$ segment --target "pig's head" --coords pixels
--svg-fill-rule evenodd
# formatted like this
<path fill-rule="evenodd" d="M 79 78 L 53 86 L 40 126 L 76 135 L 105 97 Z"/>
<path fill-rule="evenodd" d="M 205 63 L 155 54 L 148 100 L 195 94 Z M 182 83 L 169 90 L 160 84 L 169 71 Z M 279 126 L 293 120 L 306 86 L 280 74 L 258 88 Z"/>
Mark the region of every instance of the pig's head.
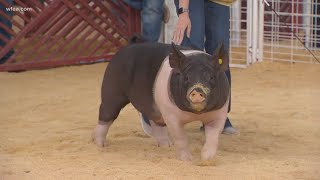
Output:
<path fill-rule="evenodd" d="M 229 85 L 224 73 L 225 70 L 227 70 L 229 61 L 228 54 L 224 49 L 221 43 L 212 55 L 207 54 L 202 52 L 185 55 L 172 43 L 172 49 L 169 56 L 169 63 L 172 69 L 173 68 L 170 81 L 170 95 L 175 104 L 182 110 L 198 114 L 221 108 L 226 102 L 229 95 Z"/>

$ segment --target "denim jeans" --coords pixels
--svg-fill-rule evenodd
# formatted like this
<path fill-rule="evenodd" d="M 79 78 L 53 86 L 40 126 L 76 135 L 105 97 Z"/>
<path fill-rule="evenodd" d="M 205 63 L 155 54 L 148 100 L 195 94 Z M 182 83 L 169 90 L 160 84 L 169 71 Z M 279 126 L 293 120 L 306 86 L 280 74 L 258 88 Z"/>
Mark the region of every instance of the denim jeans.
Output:
<path fill-rule="evenodd" d="M 164 0 L 124 0 L 124 2 L 128 4 L 130 6 L 136 9 L 141 10 L 141 16 L 142 34 L 143 36 L 146 40 L 155 42 L 159 39 L 161 31 L 161 24 L 163 16 L 163 8 Z"/>
<path fill-rule="evenodd" d="M 189 15 L 191 22 L 191 28 L 190 39 L 185 36 L 182 45 L 192 47 L 201 50 L 205 49 L 207 53 L 212 54 L 217 46 L 218 48 L 219 43 L 223 42 L 226 53 L 229 53 L 229 49 L 230 43 L 229 44 L 230 37 L 229 33 L 230 23 L 229 21 L 230 17 L 230 7 L 222 5 L 212 2 L 208 0 L 190 0 L 189 5 Z M 231 75 L 229 67 L 225 73 L 231 86 Z M 230 121 L 227 119 L 225 127 L 231 126 Z M 175 3 L 177 10 L 179 6 L 179 0 L 175 0 Z M 231 109 L 231 96 L 229 102 L 229 106 L 228 113 Z"/>
<path fill-rule="evenodd" d="M 12 28 L 12 24 L 9 20 L 4 17 L 0 16 L 0 23 L 6 26 L 10 29 Z M 4 57 L 0 57 L 0 64 L 4 63 L 7 59 L 9 59 L 12 54 L 13 54 L 13 50 L 10 50 Z M 0 27 L 0 34 L 2 34 L 6 39 L 10 40 L 11 38 L 11 34 L 4 29 Z M 11 17 L 13 16 L 13 13 L 9 11 L 6 10 L 6 6 L 5 8 L 0 2 L 0 11 L 2 11 Z M 13 0 L 5 0 L 5 2 L 9 4 L 11 7 L 13 4 Z M 7 44 L 6 43 L 0 39 L 0 46 L 3 47 Z"/>

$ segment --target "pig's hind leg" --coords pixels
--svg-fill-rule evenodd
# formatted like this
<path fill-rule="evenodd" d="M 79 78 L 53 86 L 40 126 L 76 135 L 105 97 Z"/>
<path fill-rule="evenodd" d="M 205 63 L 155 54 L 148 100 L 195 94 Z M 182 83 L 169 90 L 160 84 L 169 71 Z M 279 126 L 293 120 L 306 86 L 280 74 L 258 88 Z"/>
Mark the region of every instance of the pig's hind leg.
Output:
<path fill-rule="evenodd" d="M 153 120 L 150 120 L 151 130 L 151 134 L 156 141 L 158 146 L 161 147 L 169 147 L 173 145 L 173 144 L 170 138 L 166 127 L 164 126 L 160 126 L 156 124 Z"/>
<path fill-rule="evenodd" d="M 122 108 L 129 103 L 129 101 L 127 97 L 116 93 L 109 92 L 107 93 L 103 93 L 102 98 L 102 102 L 100 106 L 99 113 L 99 121 L 94 130 L 92 134 L 92 139 L 94 143 L 100 147 L 104 147 L 108 145 L 107 144 L 106 137 L 109 129 L 113 122 L 118 116 Z"/>

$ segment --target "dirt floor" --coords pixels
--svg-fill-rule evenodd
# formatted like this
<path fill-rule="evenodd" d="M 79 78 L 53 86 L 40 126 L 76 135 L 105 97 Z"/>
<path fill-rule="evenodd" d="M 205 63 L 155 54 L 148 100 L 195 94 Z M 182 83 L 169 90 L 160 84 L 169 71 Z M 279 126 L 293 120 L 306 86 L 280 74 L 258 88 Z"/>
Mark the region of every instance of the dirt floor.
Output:
<path fill-rule="evenodd" d="M 193 162 L 183 162 L 176 159 L 174 148 L 158 148 L 152 139 L 145 135 L 140 125 L 137 113 L 130 104 L 124 109 L 112 127 L 108 136 L 109 147 L 102 149 L 97 148 L 91 141 L 91 133 L 97 122 L 101 83 L 106 63 L 99 64 L 15 73 L 0 73 L 0 179 L 42 179 L 175 179 L 290 179 L 320 179 L 320 65 L 300 64 L 288 64 L 264 62 L 258 63 L 246 69 L 232 69 L 233 80 L 232 93 L 232 112 L 230 116 L 235 127 L 240 130 L 240 135 L 233 136 L 221 135 L 218 152 L 212 163 L 204 163 L 199 160 L 201 148 L 204 141 L 204 134 L 199 131 L 200 123 L 192 123 L 185 126 L 194 158 Z"/>

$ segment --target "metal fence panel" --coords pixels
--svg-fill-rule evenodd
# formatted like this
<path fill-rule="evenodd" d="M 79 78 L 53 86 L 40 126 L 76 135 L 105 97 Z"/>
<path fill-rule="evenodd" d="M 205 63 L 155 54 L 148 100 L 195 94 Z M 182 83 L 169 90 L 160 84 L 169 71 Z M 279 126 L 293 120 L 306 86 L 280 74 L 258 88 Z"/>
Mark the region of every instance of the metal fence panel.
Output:
<path fill-rule="evenodd" d="M 319 29 L 320 15 L 320 3 L 315 0 L 294 0 L 290 1 L 284 0 L 270 0 L 269 3 L 271 6 L 281 17 L 277 16 L 266 4 L 264 11 L 265 16 L 263 25 L 264 27 L 264 60 L 277 61 L 309 63 L 313 63 L 317 62 L 304 46 L 310 48 L 317 58 L 320 57 L 320 33 Z M 299 38 L 298 40 L 294 35 L 294 32 Z"/>
<path fill-rule="evenodd" d="M 230 17 L 231 17 L 230 22 L 230 62 L 232 67 L 244 67 L 248 65 L 249 64 L 248 59 L 248 51 L 250 46 L 251 36 L 247 36 L 250 34 L 251 26 L 251 21 L 247 20 L 249 15 L 249 20 L 251 16 L 252 17 L 248 10 L 247 2 L 244 0 L 238 0 L 231 6 Z"/>
<path fill-rule="evenodd" d="M 6 63 L 0 65 L 0 71 L 14 71 L 54 67 L 58 66 L 106 61 L 122 46 L 126 44 L 129 36 L 135 32 L 140 32 L 139 12 L 129 7 L 121 1 L 105 0 L 107 1 L 94 0 L 15 0 L 13 5 L 5 1 L 0 1 L 0 11 L 0 58 L 8 57 Z"/>
<path fill-rule="evenodd" d="M 267 6 L 263 0 L 254 1 L 254 0 L 247 1 L 243 0 L 239 0 L 232 6 L 231 17 L 231 26 L 230 30 L 231 44 L 231 61 L 239 66 L 244 64 L 249 65 L 256 62 L 265 60 L 270 61 L 277 61 L 311 63 L 319 63 L 306 48 L 310 49 L 317 59 L 320 59 L 320 2 L 313 0 L 294 0 L 290 1 L 286 0 L 267 0 L 271 7 Z M 299 39 L 297 39 L 293 33 L 297 35 Z M 271 6 L 276 12 L 272 11 Z"/>

